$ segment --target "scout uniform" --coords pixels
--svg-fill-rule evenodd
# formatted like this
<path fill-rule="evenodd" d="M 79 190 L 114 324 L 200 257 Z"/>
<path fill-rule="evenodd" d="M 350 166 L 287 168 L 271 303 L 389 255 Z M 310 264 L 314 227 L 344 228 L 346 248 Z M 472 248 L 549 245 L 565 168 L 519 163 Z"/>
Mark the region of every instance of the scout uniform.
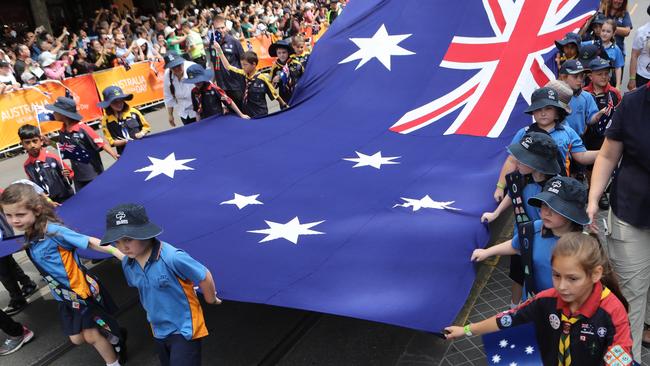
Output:
<path fill-rule="evenodd" d="M 43 148 L 37 157 L 28 156 L 24 164 L 24 170 L 29 179 L 43 189 L 50 199 L 56 202 L 61 203 L 74 194 L 72 187 L 67 178 L 63 176 L 62 169 L 68 169 L 71 173 L 70 177 L 74 178 L 74 173 L 57 155 L 50 153 L 47 149 Z"/>
<path fill-rule="evenodd" d="M 278 85 L 279 94 L 285 102 L 289 103 L 295 89 L 297 83 L 304 72 L 303 64 L 291 56 L 295 54 L 293 47 L 285 41 L 279 41 L 269 46 L 269 55 L 273 57 L 277 57 L 277 49 L 282 48 L 287 50 L 290 56 L 288 60 L 284 63 L 281 63 L 277 58 L 271 69 L 271 81 L 278 75 L 280 75 L 280 81 Z"/>
<path fill-rule="evenodd" d="M 213 115 L 220 116 L 224 114 L 223 104 L 231 105 L 232 101 L 227 95 L 225 91 L 213 83 L 211 81 L 214 75 L 213 71 L 205 69 L 197 64 L 189 67 L 187 71 L 187 78 L 181 82 L 188 84 L 196 84 L 192 91 L 192 102 L 194 111 L 199 115 L 202 120 Z"/>
<path fill-rule="evenodd" d="M 242 103 L 243 107 L 242 112 L 250 116 L 251 118 L 260 117 L 268 114 L 268 109 L 266 101 L 266 95 L 272 100 L 280 98 L 268 75 L 258 71 L 253 75 L 249 77 L 244 71 L 231 65 L 229 69 L 232 73 L 235 73 L 245 77 L 246 81 Z"/>
<path fill-rule="evenodd" d="M 121 88 L 114 86 L 109 86 L 103 92 L 103 101 L 97 104 L 99 107 L 107 110 L 102 119 L 101 123 L 104 136 L 112 147 L 115 140 L 132 140 L 136 139 L 136 134 L 141 132 L 145 134 L 151 131 L 151 127 L 139 110 L 130 106 L 128 110 L 121 112 L 119 117 L 113 111 L 108 112 L 111 103 L 117 100 L 133 100 L 133 94 L 124 94 Z M 124 151 L 125 145 L 117 146 L 117 151 L 120 155 Z"/>

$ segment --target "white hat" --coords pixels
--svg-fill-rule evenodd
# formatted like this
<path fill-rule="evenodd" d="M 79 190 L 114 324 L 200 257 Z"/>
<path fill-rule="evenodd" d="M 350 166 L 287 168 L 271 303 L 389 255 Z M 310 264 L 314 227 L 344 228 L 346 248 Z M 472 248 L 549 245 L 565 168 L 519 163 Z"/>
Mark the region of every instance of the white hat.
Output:
<path fill-rule="evenodd" d="M 164 35 L 166 39 L 171 33 L 175 32 L 175 29 L 171 28 L 173 27 L 167 26 L 164 30 Z"/>
<path fill-rule="evenodd" d="M 142 38 L 138 38 L 136 41 L 137 46 L 140 47 L 144 44 L 148 43 L 147 42 L 146 40 Z"/>
<path fill-rule="evenodd" d="M 38 58 L 41 66 L 46 67 L 50 65 L 56 61 L 57 60 L 56 56 L 49 52 L 50 51 L 45 51 L 40 54 Z"/>
<path fill-rule="evenodd" d="M 36 79 L 36 76 L 30 72 L 28 71 L 26 71 L 22 73 L 20 77 L 23 82 L 23 83 L 27 83 L 28 81 L 32 79 Z"/>

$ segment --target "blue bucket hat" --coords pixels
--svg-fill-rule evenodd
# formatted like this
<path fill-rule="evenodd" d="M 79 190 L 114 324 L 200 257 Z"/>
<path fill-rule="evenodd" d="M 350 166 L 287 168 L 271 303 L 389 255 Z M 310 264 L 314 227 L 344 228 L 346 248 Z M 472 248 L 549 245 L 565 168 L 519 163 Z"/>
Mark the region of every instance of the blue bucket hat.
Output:
<path fill-rule="evenodd" d="M 129 101 L 133 99 L 133 94 L 124 94 L 122 89 L 117 86 L 110 86 L 105 88 L 102 94 L 103 96 L 103 101 L 96 104 L 101 108 L 108 108 L 113 101 L 120 100 L 125 100 Z"/>
<path fill-rule="evenodd" d="M 77 121 L 80 121 L 84 118 L 78 113 L 76 103 L 73 99 L 65 97 L 58 97 L 54 104 L 48 104 L 43 107 L 46 109 L 55 112 L 59 113 L 67 117 Z"/>
<path fill-rule="evenodd" d="M 201 65 L 197 64 L 193 64 L 186 69 L 187 78 L 182 80 L 182 83 L 190 84 L 194 84 L 202 82 L 207 82 L 211 81 L 214 75 L 214 71 L 204 69 Z"/>
<path fill-rule="evenodd" d="M 556 175 L 560 173 L 561 168 L 557 160 L 558 149 L 557 145 L 551 136 L 544 133 L 531 131 L 524 135 L 521 140 L 508 146 L 508 151 L 518 160 L 522 163 L 544 174 L 551 175 Z"/>
<path fill-rule="evenodd" d="M 169 68 L 173 68 L 180 65 L 184 63 L 185 60 L 179 55 L 175 52 L 173 51 L 169 51 L 165 54 L 164 59 L 164 67 L 165 69 Z"/>
<path fill-rule="evenodd" d="M 133 203 L 127 203 L 118 205 L 109 210 L 106 216 L 106 231 L 101 240 L 100 245 L 109 245 L 118 240 L 126 237 L 138 240 L 145 240 L 153 238 L 161 234 L 163 230 L 157 225 L 149 221 L 145 208 L 141 205 Z"/>
<path fill-rule="evenodd" d="M 573 178 L 568 177 L 556 176 L 547 181 L 542 191 L 533 197 L 528 199 L 528 204 L 534 207 L 541 207 L 543 202 L 554 211 L 569 220 L 581 225 L 586 225 L 591 222 L 586 212 L 587 200 L 588 193 L 585 185 Z"/>

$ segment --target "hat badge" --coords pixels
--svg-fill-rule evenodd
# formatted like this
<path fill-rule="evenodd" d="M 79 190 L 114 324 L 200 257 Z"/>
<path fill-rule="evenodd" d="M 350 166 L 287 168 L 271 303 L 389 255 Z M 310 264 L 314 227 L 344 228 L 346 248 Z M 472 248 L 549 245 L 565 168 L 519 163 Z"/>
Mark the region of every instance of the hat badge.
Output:
<path fill-rule="evenodd" d="M 551 187 L 547 190 L 550 192 L 557 194 L 559 193 L 559 188 L 561 188 L 562 184 L 562 182 L 558 180 L 551 182 Z"/>
<path fill-rule="evenodd" d="M 116 221 L 115 225 L 120 225 L 127 224 L 130 222 L 124 218 L 126 218 L 126 214 L 122 211 L 120 211 L 115 215 Z"/>
<path fill-rule="evenodd" d="M 578 68 L 582 68 L 583 67 L 582 63 L 578 60 L 576 60 L 576 65 Z"/>
<path fill-rule="evenodd" d="M 550 89 L 548 91 L 548 95 L 549 99 L 555 100 L 556 98 L 556 94 L 554 90 Z"/>
<path fill-rule="evenodd" d="M 114 96 L 115 95 L 120 95 L 120 91 L 116 89 L 113 91 Z"/>
<path fill-rule="evenodd" d="M 533 142 L 533 141 L 532 137 L 528 136 L 521 142 L 521 144 L 524 148 L 528 149 Z"/>
<path fill-rule="evenodd" d="M 168 55 L 168 60 L 171 61 L 175 60 L 174 59 L 174 56 L 171 54 Z"/>

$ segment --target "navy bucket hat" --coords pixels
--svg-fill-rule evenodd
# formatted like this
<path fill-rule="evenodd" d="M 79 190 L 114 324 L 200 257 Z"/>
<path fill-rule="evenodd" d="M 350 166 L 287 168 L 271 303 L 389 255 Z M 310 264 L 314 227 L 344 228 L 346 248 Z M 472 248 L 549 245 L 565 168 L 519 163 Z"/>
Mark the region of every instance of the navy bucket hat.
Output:
<path fill-rule="evenodd" d="M 130 203 L 118 205 L 109 210 L 106 216 L 106 231 L 101 240 L 101 245 L 109 245 L 122 238 L 129 238 L 139 240 L 145 240 L 153 238 L 161 234 L 163 230 L 155 224 L 150 222 L 145 209 L 142 205 Z"/>
<path fill-rule="evenodd" d="M 108 108 L 113 101 L 120 100 L 125 100 L 129 101 L 133 99 L 133 94 L 125 94 L 121 88 L 117 86 L 110 86 L 106 88 L 102 93 L 103 97 L 103 101 L 96 104 L 101 108 Z"/>
<path fill-rule="evenodd" d="M 528 204 L 534 207 L 541 207 L 542 203 L 546 204 L 550 208 L 557 213 L 571 221 L 581 225 L 586 225 L 591 222 L 586 212 L 587 198 L 587 189 L 585 185 L 573 178 L 568 177 L 556 176 L 548 181 L 541 192 L 534 196 L 528 199 Z"/>
<path fill-rule="evenodd" d="M 80 121 L 84 118 L 78 113 L 76 103 L 73 99 L 65 97 L 58 97 L 54 104 L 48 104 L 43 107 L 46 109 L 61 114 L 76 121 Z"/>
<path fill-rule="evenodd" d="M 182 80 L 183 83 L 190 84 L 194 84 L 202 82 L 209 82 L 213 79 L 214 73 L 212 70 L 207 70 L 200 65 L 194 64 L 187 68 L 186 72 L 187 74 L 187 78 Z"/>

